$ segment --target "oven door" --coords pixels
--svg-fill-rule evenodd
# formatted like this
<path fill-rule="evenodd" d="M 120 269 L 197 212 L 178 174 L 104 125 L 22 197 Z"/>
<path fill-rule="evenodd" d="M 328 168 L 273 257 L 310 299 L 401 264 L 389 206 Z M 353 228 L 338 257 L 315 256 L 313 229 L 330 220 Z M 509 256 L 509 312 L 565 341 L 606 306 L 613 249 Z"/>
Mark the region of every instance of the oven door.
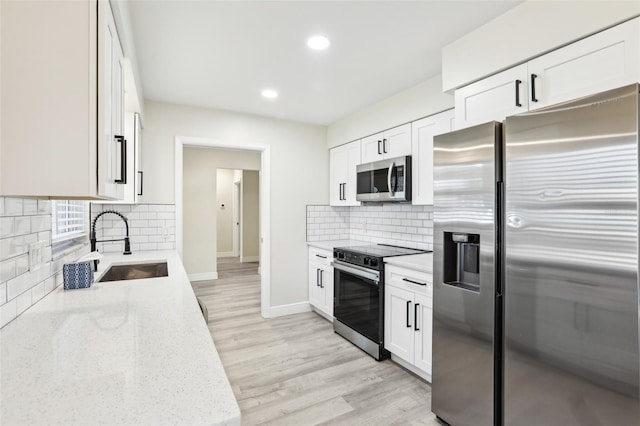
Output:
<path fill-rule="evenodd" d="M 383 297 L 380 284 L 380 272 L 336 260 L 334 260 L 334 315 L 336 319 L 376 343 L 382 343 Z"/>

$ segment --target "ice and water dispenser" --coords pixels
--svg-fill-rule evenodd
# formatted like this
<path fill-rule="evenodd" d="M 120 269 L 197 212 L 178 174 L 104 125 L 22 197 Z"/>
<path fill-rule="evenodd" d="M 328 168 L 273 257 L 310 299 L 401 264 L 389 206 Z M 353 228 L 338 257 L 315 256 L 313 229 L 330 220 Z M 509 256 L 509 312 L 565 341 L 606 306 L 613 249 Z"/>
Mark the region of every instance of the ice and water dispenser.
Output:
<path fill-rule="evenodd" d="M 443 284 L 459 287 L 468 290 L 479 292 L 480 288 L 480 234 L 450 232 L 444 232 Z"/>

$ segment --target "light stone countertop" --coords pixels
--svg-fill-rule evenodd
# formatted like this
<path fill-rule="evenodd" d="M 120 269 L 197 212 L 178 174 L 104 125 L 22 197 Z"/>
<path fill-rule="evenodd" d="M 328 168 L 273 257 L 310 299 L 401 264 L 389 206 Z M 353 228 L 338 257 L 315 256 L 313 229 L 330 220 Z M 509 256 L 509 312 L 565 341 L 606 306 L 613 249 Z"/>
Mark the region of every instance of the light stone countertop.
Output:
<path fill-rule="evenodd" d="M 175 251 L 137 252 L 130 256 L 110 255 L 100 263 L 96 279 L 113 263 L 130 263 L 167 260 L 169 277 L 99 283 L 95 282 L 91 288 L 65 291 L 60 286 L 0 331 L 0 425 L 29 424 L 108 424 L 117 425 L 132 424 L 159 425 L 163 424 L 240 425 L 240 410 L 180 259 Z"/>
<path fill-rule="evenodd" d="M 427 273 L 432 273 L 433 269 L 433 253 L 423 253 L 421 254 L 416 254 L 412 255 L 388 257 L 384 258 L 384 262 L 389 265 L 393 265 L 402 267 Z"/>

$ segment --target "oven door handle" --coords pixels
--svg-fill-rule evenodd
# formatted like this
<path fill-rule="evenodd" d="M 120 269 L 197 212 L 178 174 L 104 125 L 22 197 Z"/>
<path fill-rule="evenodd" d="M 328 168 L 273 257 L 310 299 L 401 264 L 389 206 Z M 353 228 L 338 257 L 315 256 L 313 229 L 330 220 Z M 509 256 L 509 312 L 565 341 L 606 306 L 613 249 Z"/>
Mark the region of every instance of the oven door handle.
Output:
<path fill-rule="evenodd" d="M 380 273 L 377 271 L 370 270 L 366 268 L 360 267 L 356 265 L 351 265 L 335 260 L 331 263 L 334 269 L 360 277 L 374 282 L 377 287 L 380 281 Z"/>

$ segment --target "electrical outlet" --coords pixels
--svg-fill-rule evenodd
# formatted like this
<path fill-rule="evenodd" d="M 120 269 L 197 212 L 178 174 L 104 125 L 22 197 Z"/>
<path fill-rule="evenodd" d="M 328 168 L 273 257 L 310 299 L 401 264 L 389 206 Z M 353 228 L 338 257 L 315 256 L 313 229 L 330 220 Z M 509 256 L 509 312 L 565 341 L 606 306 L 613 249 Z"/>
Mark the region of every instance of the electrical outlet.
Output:
<path fill-rule="evenodd" d="M 32 271 L 38 269 L 44 265 L 45 261 L 44 257 L 45 247 L 47 246 L 47 242 L 43 240 L 29 244 L 29 270 Z"/>

